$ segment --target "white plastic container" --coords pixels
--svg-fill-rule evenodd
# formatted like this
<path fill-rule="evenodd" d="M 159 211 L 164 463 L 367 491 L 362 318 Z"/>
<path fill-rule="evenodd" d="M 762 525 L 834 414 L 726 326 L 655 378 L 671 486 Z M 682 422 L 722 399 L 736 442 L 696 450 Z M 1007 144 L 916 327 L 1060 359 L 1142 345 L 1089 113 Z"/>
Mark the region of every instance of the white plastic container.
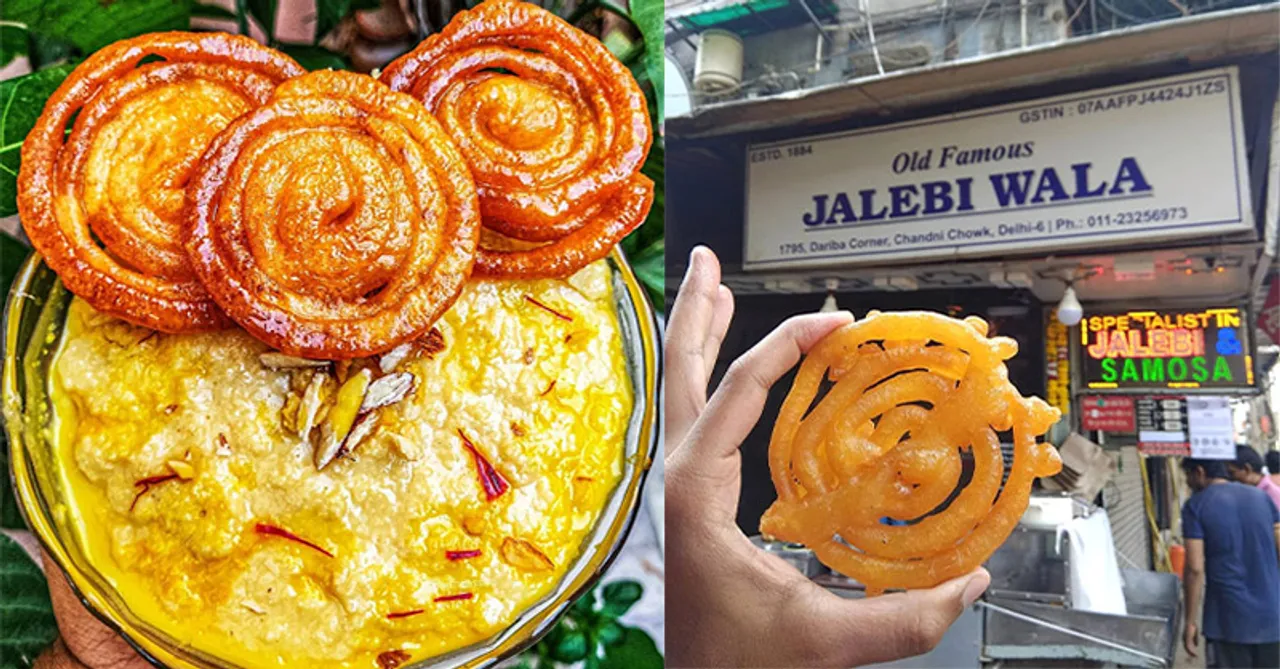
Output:
<path fill-rule="evenodd" d="M 1074 512 L 1074 500 L 1070 497 L 1032 497 L 1020 521 L 1021 525 L 1034 529 L 1055 529 L 1070 522 L 1073 518 Z"/>
<path fill-rule="evenodd" d="M 702 93 L 718 93 L 737 88 L 742 82 L 744 49 L 742 40 L 734 33 L 718 29 L 709 29 L 702 32 L 696 59 L 693 84 L 696 90 Z"/>

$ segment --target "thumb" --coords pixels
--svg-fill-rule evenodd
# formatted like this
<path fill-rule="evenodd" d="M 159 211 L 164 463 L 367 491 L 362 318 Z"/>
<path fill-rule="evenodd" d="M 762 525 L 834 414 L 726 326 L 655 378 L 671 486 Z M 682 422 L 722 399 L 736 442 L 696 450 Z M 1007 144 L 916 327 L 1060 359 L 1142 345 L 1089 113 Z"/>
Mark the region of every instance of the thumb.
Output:
<path fill-rule="evenodd" d="M 912 591 L 859 600 L 836 599 L 833 603 L 836 610 L 828 620 L 839 621 L 838 629 L 841 654 L 849 658 L 849 665 L 874 664 L 924 654 L 935 648 L 952 624 L 977 600 L 990 584 L 990 574 L 980 567 L 970 574 L 953 579 L 930 589 Z"/>

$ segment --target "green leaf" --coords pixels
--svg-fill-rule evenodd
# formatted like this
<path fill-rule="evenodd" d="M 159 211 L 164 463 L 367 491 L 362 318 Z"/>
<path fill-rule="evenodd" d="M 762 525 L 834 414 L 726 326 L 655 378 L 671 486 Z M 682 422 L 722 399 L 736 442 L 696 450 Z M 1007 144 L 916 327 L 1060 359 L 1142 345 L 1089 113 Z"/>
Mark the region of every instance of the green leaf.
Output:
<path fill-rule="evenodd" d="M 75 51 L 75 47 L 68 42 L 48 36 L 33 33 L 29 33 L 30 41 L 30 50 L 29 54 L 32 70 L 40 70 L 71 59 Z"/>
<path fill-rule="evenodd" d="M 599 629 L 597 633 L 597 637 L 600 643 L 606 647 L 615 645 L 621 641 L 626 634 L 623 627 L 614 622 L 608 622 Z"/>
<path fill-rule="evenodd" d="M 586 636 L 583 632 L 575 630 L 562 635 L 551 648 L 549 654 L 552 659 L 562 663 L 573 663 L 581 660 L 586 657 L 588 646 Z"/>
<path fill-rule="evenodd" d="M 29 46 L 28 31 L 22 26 L 10 24 L 1 24 L 0 29 L 0 66 L 7 65 L 17 57 L 29 55 Z"/>
<path fill-rule="evenodd" d="M 343 18 L 354 10 L 375 9 L 380 6 L 379 0 L 316 0 L 317 21 L 315 35 L 317 41 L 334 29 Z"/>
<path fill-rule="evenodd" d="M 38 654 L 53 641 L 58 632 L 44 576 L 20 546 L 6 535 L 0 535 L 0 667 L 31 667 Z"/>
<path fill-rule="evenodd" d="M 618 644 L 608 647 L 604 658 L 598 665 L 600 669 L 663 669 L 663 657 L 652 638 L 641 630 L 635 628 L 623 627 L 624 635 L 622 639 Z"/>
<path fill-rule="evenodd" d="M 596 588 L 593 587 L 582 595 L 572 606 L 570 614 L 571 615 L 584 619 L 594 613 L 596 598 Z"/>
<path fill-rule="evenodd" d="M 632 580 L 621 580 L 607 584 L 603 589 L 604 604 L 603 611 L 608 617 L 616 619 L 626 613 L 643 595 L 643 587 L 639 582 Z M 664 253 L 663 242 L 659 242 L 654 246 L 643 251 L 638 259 L 636 270 L 642 281 L 648 288 L 653 277 L 651 276 L 655 271 L 659 280 L 663 277 L 663 259 Z"/>
<path fill-rule="evenodd" d="M 346 57 L 341 54 L 331 51 L 319 46 L 291 44 L 279 44 L 280 50 L 293 58 L 305 68 L 312 71 L 324 69 L 350 69 L 350 65 Z"/>
<path fill-rule="evenodd" d="M 189 27 L 191 0 L 117 0 L 110 2 L 99 0 L 5 0 L 0 5 L 0 19 L 26 24 L 32 33 L 68 42 L 86 55 L 113 42 L 146 33 L 166 30 L 185 29 Z"/>
<path fill-rule="evenodd" d="M 191 16 L 195 17 L 221 19 L 236 19 L 237 15 L 233 12 L 222 7 L 214 5 L 196 4 L 191 7 Z"/>
<path fill-rule="evenodd" d="M 660 312 L 664 312 L 665 264 L 664 238 L 660 238 L 652 244 L 641 251 L 632 258 L 631 263 L 632 268 L 640 282 L 648 291 L 655 308 Z M 606 602 L 604 609 L 605 613 L 609 614 L 611 610 L 610 602 Z M 623 614 L 618 612 L 614 618 Z"/>
<path fill-rule="evenodd" d="M 48 98 L 73 68 L 68 64 L 0 82 L 0 216 L 9 216 L 17 213 L 16 197 L 17 191 L 16 180 L 19 168 L 21 143 L 34 125 Z"/>
<path fill-rule="evenodd" d="M 266 34 L 268 42 L 273 42 L 275 37 L 275 25 L 278 5 L 277 0 L 247 0 L 247 8 L 249 13 L 260 25 Z"/>
<path fill-rule="evenodd" d="M 663 104 L 664 92 L 665 43 L 664 30 L 664 0 L 631 0 L 632 16 L 644 39 L 645 47 L 644 59 L 648 69 L 649 79 L 655 90 L 658 107 L 657 115 L 660 124 L 664 118 Z"/>

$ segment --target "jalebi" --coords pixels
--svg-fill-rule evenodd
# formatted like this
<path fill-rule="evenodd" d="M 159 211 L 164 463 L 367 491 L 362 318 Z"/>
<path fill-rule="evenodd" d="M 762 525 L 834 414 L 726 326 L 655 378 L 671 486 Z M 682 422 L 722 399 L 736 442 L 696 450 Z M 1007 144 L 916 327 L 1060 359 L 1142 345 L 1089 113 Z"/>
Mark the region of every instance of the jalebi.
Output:
<path fill-rule="evenodd" d="M 343 359 L 376 354 L 423 335 L 456 298 L 472 270 L 480 226 L 476 190 L 462 157 L 427 110 L 409 96 L 394 92 L 368 76 L 347 72 L 321 71 L 295 78 L 279 86 L 265 105 L 239 118 L 214 140 L 189 189 L 190 237 L 186 245 L 197 273 L 221 308 L 251 334 L 287 353 L 312 358 Z"/>
<path fill-rule="evenodd" d="M 1009 535 L 1026 508 L 1034 478 L 1056 474 L 1062 465 L 1054 447 L 1036 441 L 1059 419 L 1059 412 L 1038 398 L 1023 398 L 1009 381 L 1004 362 L 1018 352 L 1015 340 L 987 336 L 988 324 L 975 316 L 962 321 L 927 312 L 873 313 L 867 319 L 844 326 L 822 340 L 807 356 L 781 409 L 770 441 L 770 467 L 778 498 L 762 519 L 761 531 L 767 536 L 807 545 L 824 564 L 863 583 L 873 595 L 888 588 L 925 588 L 970 572 L 989 557 Z M 1004 467 L 996 432 L 1012 429 L 1015 453 L 1008 480 L 1000 491 Z M 971 449 L 974 465 L 972 479 L 961 490 L 961 450 Z M 826 377 L 833 382 L 826 395 L 813 405 Z M 884 518 L 907 522 L 887 525 Z"/>
<path fill-rule="evenodd" d="M 217 33 L 202 34 L 173 32 L 147 35 L 115 43 L 97 52 L 76 68 L 50 98 L 22 147 L 18 203 L 24 229 L 44 259 L 70 290 L 100 310 L 137 324 L 172 333 L 215 329 L 229 324 L 195 276 L 181 243 L 185 186 L 211 139 L 234 119 L 264 102 L 278 83 L 305 71 L 293 60 L 246 37 Z M 139 64 L 146 57 L 159 57 L 158 61 Z M 69 136 L 65 131 L 74 116 Z"/>
<path fill-rule="evenodd" d="M 647 216 L 653 197 L 653 182 L 638 172 L 649 150 L 652 132 L 644 96 L 632 75 L 600 42 L 532 3 L 510 0 L 489 0 L 457 16 L 445 29 L 387 67 L 380 78 L 394 90 L 408 92 L 423 102 L 437 117 L 464 154 L 476 180 L 486 234 L 478 253 L 476 273 L 485 276 L 566 276 L 604 255 Z"/>

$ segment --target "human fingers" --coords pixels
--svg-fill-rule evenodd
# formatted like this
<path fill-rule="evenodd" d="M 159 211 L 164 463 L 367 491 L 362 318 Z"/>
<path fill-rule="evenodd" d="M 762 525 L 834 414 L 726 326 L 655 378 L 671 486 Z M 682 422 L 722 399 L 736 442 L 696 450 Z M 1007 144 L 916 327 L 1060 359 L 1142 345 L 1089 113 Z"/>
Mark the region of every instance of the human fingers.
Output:
<path fill-rule="evenodd" d="M 830 332 L 854 320 L 850 312 L 843 312 L 811 314 L 792 317 L 784 322 L 732 364 L 693 428 L 695 433 L 689 443 L 700 452 L 692 454 L 699 461 L 727 456 L 735 451 L 759 419 L 770 387 L 799 361 L 801 356 Z"/>
<path fill-rule="evenodd" d="M 718 286 L 711 326 L 705 343 L 703 347 L 703 357 L 705 377 L 709 381 L 719 356 L 720 348 L 732 320 L 735 308 L 734 296 L 729 288 L 723 284 Z"/>
<path fill-rule="evenodd" d="M 679 447 L 692 424 L 705 407 L 708 376 L 705 358 L 707 345 L 714 329 L 720 284 L 720 267 L 715 255 L 707 248 L 699 246 L 692 251 L 689 266 L 672 308 L 666 334 L 665 359 L 666 364 L 665 395 L 666 441 L 669 455 Z"/>
<path fill-rule="evenodd" d="M 837 666 L 859 666 L 910 657 L 926 653 L 936 647 L 945 633 L 964 611 L 978 599 L 990 583 L 989 573 L 981 567 L 970 574 L 953 579 L 933 588 L 864 599 L 844 599 L 815 586 L 804 594 L 816 601 L 804 608 L 814 613 L 803 625 L 814 637 L 806 643 Z"/>
<path fill-rule="evenodd" d="M 43 558 L 54 612 L 63 642 L 75 659 L 92 669 L 151 669 L 151 664 L 146 661 L 121 637 L 91 614 L 83 605 L 66 580 L 61 569 L 44 553 Z"/>

